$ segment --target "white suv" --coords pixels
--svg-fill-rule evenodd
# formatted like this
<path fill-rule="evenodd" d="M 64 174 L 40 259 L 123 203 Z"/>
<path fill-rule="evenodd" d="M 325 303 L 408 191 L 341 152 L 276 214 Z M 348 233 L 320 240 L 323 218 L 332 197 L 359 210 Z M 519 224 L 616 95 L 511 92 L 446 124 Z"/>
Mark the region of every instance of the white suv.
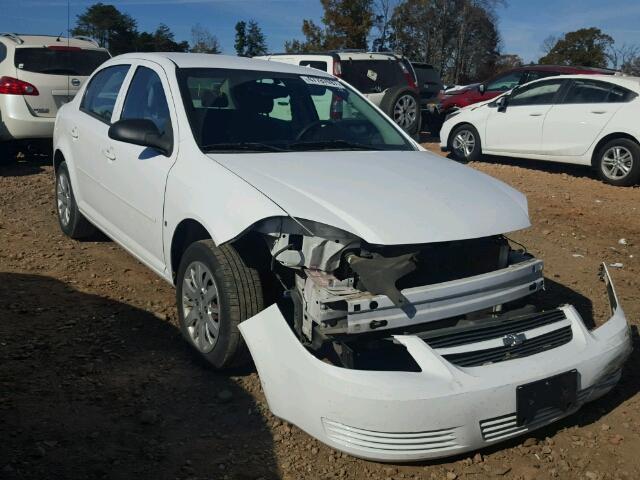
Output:
<path fill-rule="evenodd" d="M 97 227 L 176 288 L 178 323 L 186 341 L 217 369 L 254 359 L 271 411 L 339 450 L 375 460 L 408 461 L 458 454 L 536 429 L 566 416 L 614 387 L 631 348 L 630 330 L 605 269 L 603 273 L 611 299 L 611 319 L 592 329 L 569 304 L 545 310 L 530 304 L 534 292 L 544 296 L 542 262 L 525 251 L 513 250 L 503 234 L 530 226 L 526 198 L 516 190 L 476 170 L 424 151 L 354 88 L 324 72 L 281 63 L 203 54 L 124 54 L 105 63 L 73 100 L 59 110 L 54 135 L 57 210 L 62 231 L 73 239 L 87 236 Z M 335 118 L 331 106 L 341 100 L 343 117 Z"/>
<path fill-rule="evenodd" d="M 0 33 L 0 157 L 5 157 L 14 145 L 14 140 L 52 138 L 55 116 L 60 106 L 72 99 L 88 76 L 101 64 L 110 58 L 108 51 L 98 46 L 93 40 L 86 38 L 70 38 L 50 36 Z"/>
<path fill-rule="evenodd" d="M 421 125 L 420 98 L 416 74 L 412 65 L 406 58 L 392 53 L 355 51 L 340 51 L 336 52 L 296 54 L 272 54 L 255 58 L 315 68 L 332 74 L 342 79 L 357 89 L 382 110 L 410 135 L 419 133 Z"/>

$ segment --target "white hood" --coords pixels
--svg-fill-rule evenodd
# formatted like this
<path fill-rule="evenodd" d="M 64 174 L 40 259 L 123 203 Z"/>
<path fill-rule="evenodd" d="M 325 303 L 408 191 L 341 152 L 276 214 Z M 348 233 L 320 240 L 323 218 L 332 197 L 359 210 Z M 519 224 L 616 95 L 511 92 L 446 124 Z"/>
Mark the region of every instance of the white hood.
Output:
<path fill-rule="evenodd" d="M 526 197 L 518 191 L 487 175 L 447 159 L 425 152 L 407 152 L 322 151 L 297 153 L 215 154 L 208 155 L 226 167 L 260 191 L 293 217 L 316 221 L 351 232 L 369 243 L 386 245 L 424 243 L 477 238 L 514 231 L 530 226 Z"/>

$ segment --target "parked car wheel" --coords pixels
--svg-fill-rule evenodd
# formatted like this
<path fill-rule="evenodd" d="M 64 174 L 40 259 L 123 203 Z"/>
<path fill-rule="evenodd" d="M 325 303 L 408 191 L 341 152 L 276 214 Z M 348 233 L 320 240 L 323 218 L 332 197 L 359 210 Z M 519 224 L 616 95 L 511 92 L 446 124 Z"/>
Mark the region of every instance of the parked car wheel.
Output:
<path fill-rule="evenodd" d="M 411 135 L 417 134 L 420 126 L 420 109 L 418 96 L 412 91 L 401 86 L 400 88 L 390 89 L 386 94 L 381 103 L 382 110 L 400 126 L 405 131 Z"/>
<path fill-rule="evenodd" d="M 182 334 L 193 347 L 209 362 L 217 369 L 232 367 L 248 363 L 250 356 L 238 328 L 239 323 L 259 313 L 264 307 L 263 292 L 258 270 L 247 265 L 236 249 L 231 245 L 216 246 L 212 240 L 201 240 L 188 247 L 181 260 L 178 272 L 176 293 L 179 323 Z"/>
<path fill-rule="evenodd" d="M 630 186 L 636 184 L 640 178 L 640 146 L 632 140 L 625 138 L 619 138 L 610 141 L 603 146 L 598 153 L 597 162 L 597 167 L 600 178 L 607 183 L 618 186 Z"/>
<path fill-rule="evenodd" d="M 470 161 L 478 161 L 482 156 L 481 141 L 477 130 L 471 125 L 465 124 L 456 128 L 451 135 L 450 146 L 451 151 L 456 159 Z"/>
<path fill-rule="evenodd" d="M 62 162 L 59 166 L 56 172 L 56 210 L 60 227 L 64 234 L 74 239 L 80 239 L 89 237 L 95 234 L 96 229 L 82 214 L 79 210 L 74 195 L 66 162 Z"/>

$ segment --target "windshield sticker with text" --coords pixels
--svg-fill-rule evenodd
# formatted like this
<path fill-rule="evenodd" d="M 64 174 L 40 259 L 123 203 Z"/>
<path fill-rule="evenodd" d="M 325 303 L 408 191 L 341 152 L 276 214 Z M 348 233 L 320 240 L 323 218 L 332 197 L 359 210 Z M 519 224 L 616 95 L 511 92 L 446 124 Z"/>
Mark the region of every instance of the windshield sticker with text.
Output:
<path fill-rule="evenodd" d="M 327 78 L 305 76 L 301 76 L 301 78 L 304 82 L 308 84 L 315 85 L 330 87 L 343 89 L 345 88 L 339 81 Z"/>

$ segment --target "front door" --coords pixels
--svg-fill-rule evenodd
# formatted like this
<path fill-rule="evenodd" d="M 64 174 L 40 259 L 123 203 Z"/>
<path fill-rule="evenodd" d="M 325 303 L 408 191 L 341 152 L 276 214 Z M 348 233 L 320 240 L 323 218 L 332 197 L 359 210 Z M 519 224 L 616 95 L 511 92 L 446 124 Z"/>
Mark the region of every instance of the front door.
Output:
<path fill-rule="evenodd" d="M 177 145 L 175 141 L 173 151 L 166 155 L 153 148 L 140 146 L 109 139 L 107 150 L 109 158 L 101 174 L 101 181 L 112 196 L 112 214 L 109 220 L 120 233 L 123 243 L 129 246 L 149 264 L 159 272 L 164 271 L 163 234 L 163 218 L 164 194 L 167 176 L 176 158 Z M 118 119 L 145 119 L 153 121 L 161 134 L 178 139 L 178 132 L 174 109 L 169 101 L 173 98 L 164 69 L 152 62 L 140 61 L 134 68 Z"/>
<path fill-rule="evenodd" d="M 483 149 L 492 152 L 508 154 L 539 153 L 542 140 L 543 125 L 545 118 L 555 101 L 564 81 L 558 79 L 537 82 L 518 88 L 508 97 L 505 109 L 493 108 L 487 118 L 484 144 Z"/>

